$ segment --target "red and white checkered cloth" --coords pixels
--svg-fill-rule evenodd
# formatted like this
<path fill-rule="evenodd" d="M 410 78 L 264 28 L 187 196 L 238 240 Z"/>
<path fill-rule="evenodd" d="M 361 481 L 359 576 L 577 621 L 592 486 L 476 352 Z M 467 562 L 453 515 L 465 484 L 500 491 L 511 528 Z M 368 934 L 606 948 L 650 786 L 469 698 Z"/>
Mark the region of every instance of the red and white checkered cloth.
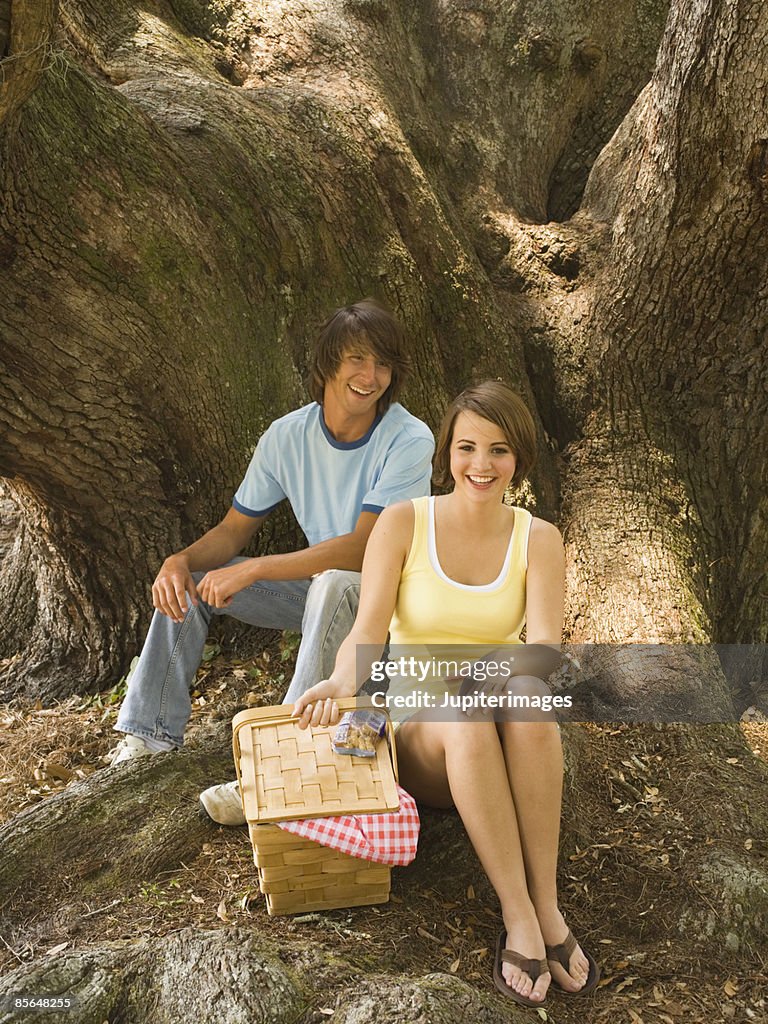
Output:
<path fill-rule="evenodd" d="M 404 866 L 410 863 L 416 855 L 420 823 L 415 799 L 398 785 L 400 805 L 397 811 L 358 815 L 348 815 L 275 822 L 280 828 L 352 856 L 383 864 Z"/>

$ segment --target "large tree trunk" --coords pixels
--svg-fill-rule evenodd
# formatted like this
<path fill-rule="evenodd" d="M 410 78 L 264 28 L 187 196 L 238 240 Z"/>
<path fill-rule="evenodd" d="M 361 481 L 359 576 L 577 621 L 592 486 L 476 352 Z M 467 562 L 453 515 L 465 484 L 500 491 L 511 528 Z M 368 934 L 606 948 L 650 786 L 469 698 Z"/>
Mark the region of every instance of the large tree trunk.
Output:
<path fill-rule="evenodd" d="M 35 5 L 12 0 L 9 21 L 0 2 L 0 168 L 3 205 L 0 214 L 0 471 L 21 522 L 0 574 L 5 692 L 61 694 L 101 686 L 119 676 L 142 638 L 148 583 L 160 559 L 222 516 L 263 426 L 301 401 L 309 331 L 330 308 L 371 292 L 390 302 L 408 326 L 416 366 L 405 403 L 434 426 L 448 397 L 477 376 L 504 376 L 524 393 L 542 425 L 541 459 L 524 501 L 563 528 L 568 548 L 568 634 L 573 642 L 671 644 L 626 658 L 604 647 L 585 659 L 607 714 L 636 698 L 666 709 L 694 694 L 704 720 L 727 720 L 732 701 L 716 656 L 686 645 L 765 643 L 768 614 L 766 571 L 766 260 L 768 149 L 764 136 L 768 10 L 759 0 L 675 0 L 642 3 L 331 0 L 325 3 L 71 0 Z M 614 800 L 629 799 L 637 811 L 660 788 L 670 832 L 702 833 L 702 810 L 685 800 L 690 779 L 708 778 L 707 815 L 726 824 L 733 843 L 690 848 L 684 880 L 661 872 L 646 880 L 657 929 L 686 928 L 710 955 L 757 946 L 768 916 L 764 867 L 752 860 L 768 836 L 766 817 L 711 754 L 713 745 L 743 763 L 752 787 L 766 782 L 733 731 L 652 730 L 614 740 L 604 764 L 634 748 L 635 769 L 579 772 L 586 736 L 572 732 L 567 852 L 595 844 Z M 189 798 L 215 767 L 205 750 L 189 757 L 184 778 L 173 758 L 89 783 L 86 792 L 52 801 L 5 827 L 0 850 L 8 900 L 30 885 L 32 856 L 55 826 L 66 860 L 86 818 L 95 828 L 77 856 L 98 867 L 77 898 L 52 882 L 18 921 L 19 936 L 49 927 L 51 899 L 81 912 L 82 891 L 111 892 L 122 877 L 147 880 L 203 843 L 200 827 L 140 802 L 163 781 L 165 799 Z M 455 1003 L 483 1019 L 471 993 L 403 985 L 398 992 L 438 1018 Z M 436 827 L 425 855 L 468 881 L 467 856 L 459 838 Z M 92 1013 L 139 1020 L 142 994 L 128 981 Z M 118 858 L 104 857 L 104 798 L 133 839 Z M 602 885 L 640 868 L 627 850 L 605 853 Z M 364 986 L 337 1019 L 367 1021 Z M 81 975 L 86 989 L 106 963 L 100 946 Z M 288 538 L 292 526 L 282 519 L 265 535 L 267 546 Z M 299 984 L 281 1011 L 293 1020 L 304 995 Z M 165 991 L 159 967 L 147 991 Z M 129 970 L 113 950 L 110 971 Z M 726 894 L 719 916 L 706 906 Z"/>
<path fill-rule="evenodd" d="M 189 4 L 139 8 L 78 2 L 64 5 L 55 35 L 21 3 L 13 7 L 12 34 L 34 21 L 41 46 L 8 67 L 3 93 L 3 283 L 0 312 L 4 338 L 0 466 L 26 525 L 2 584 L 10 606 L 0 650 L 11 659 L 9 686 L 63 693 L 73 685 L 101 686 L 120 672 L 141 638 L 148 581 L 162 557 L 221 516 L 263 425 L 303 399 L 296 372 L 304 367 L 307 333 L 328 308 L 370 291 L 389 299 L 409 326 L 417 370 L 406 400 L 434 425 L 448 396 L 476 374 L 504 375 L 547 408 L 550 382 L 528 374 L 521 318 L 507 316 L 506 300 L 485 272 L 501 240 L 490 222 L 500 216 L 545 219 L 551 178 L 558 210 L 575 205 L 577 183 L 649 74 L 664 5 L 639 26 L 634 13 L 583 6 L 561 23 L 562 38 L 548 49 L 536 28 L 539 13 L 477 8 L 370 4 L 266 5 L 259 17 L 239 8 Z M 535 487 L 541 510 L 557 514 L 557 466 L 545 445 Z M 578 55 L 593 36 L 590 60 Z"/>

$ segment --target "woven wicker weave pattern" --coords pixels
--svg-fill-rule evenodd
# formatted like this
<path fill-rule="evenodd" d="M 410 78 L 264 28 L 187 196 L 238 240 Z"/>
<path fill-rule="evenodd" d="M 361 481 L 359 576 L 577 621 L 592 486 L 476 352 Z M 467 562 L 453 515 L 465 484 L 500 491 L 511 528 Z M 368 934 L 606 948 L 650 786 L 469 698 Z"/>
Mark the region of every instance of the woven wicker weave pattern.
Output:
<path fill-rule="evenodd" d="M 268 914 L 275 915 L 384 903 L 390 895 L 390 867 L 347 855 L 276 827 L 270 821 L 395 810 L 399 804 L 395 772 L 386 741 L 378 744 L 374 759 L 334 754 L 331 743 L 336 726 L 300 730 L 291 716 L 291 709 L 281 706 L 243 711 L 233 721 L 233 747 L 261 890 L 266 895 Z M 339 701 L 341 711 L 355 708 L 355 701 Z M 392 757 L 396 761 L 393 740 Z"/>
<path fill-rule="evenodd" d="M 268 914 L 275 915 L 387 902 L 389 896 L 391 873 L 389 867 L 346 855 L 283 831 L 274 825 L 250 825 L 250 831 L 260 883 L 260 891 L 266 895 Z"/>
<path fill-rule="evenodd" d="M 236 725 L 236 739 L 239 747 L 240 771 L 246 816 L 249 822 L 259 822 L 394 810 L 399 802 L 386 742 L 379 743 L 374 758 L 340 755 L 331 750 L 335 726 L 299 729 L 283 710 L 282 719 L 247 718 Z"/>

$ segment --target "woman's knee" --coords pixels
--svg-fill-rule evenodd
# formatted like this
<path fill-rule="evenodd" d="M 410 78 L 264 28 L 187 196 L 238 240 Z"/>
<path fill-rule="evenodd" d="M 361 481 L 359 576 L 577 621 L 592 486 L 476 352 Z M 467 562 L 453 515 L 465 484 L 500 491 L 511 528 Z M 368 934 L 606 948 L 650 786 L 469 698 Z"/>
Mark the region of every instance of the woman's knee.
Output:
<path fill-rule="evenodd" d="M 542 753 L 546 751 L 553 754 L 562 749 L 559 726 L 556 721 L 545 720 L 537 721 L 511 719 L 496 722 L 497 735 L 505 749 L 514 747 L 518 751 L 526 750 Z"/>
<path fill-rule="evenodd" d="M 556 723 L 556 715 L 553 707 L 551 691 L 545 682 L 533 676 L 511 678 L 508 682 L 504 694 L 504 702 L 495 714 L 498 725 L 524 725 L 550 723 Z"/>

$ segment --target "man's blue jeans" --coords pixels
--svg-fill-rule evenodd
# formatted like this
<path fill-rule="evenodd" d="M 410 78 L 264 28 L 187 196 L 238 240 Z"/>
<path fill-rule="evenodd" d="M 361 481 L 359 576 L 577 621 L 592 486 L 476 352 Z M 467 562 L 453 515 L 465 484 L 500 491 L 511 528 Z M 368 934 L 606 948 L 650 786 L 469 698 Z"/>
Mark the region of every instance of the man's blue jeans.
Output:
<path fill-rule="evenodd" d="M 259 627 L 300 630 L 302 634 L 294 676 L 283 702 L 291 703 L 310 687 L 331 674 L 339 645 L 351 630 L 358 605 L 360 574 L 343 570 L 328 570 L 309 580 L 283 581 L 259 581 L 235 595 L 229 607 L 217 609 L 202 601 L 191 607 L 182 623 L 176 623 L 156 610 L 142 652 L 129 680 L 128 690 L 117 720 L 116 729 L 139 737 L 166 741 L 180 747 L 191 712 L 190 687 L 201 661 L 211 619 L 215 615 L 228 615 Z M 196 583 L 205 573 L 193 573 Z"/>

